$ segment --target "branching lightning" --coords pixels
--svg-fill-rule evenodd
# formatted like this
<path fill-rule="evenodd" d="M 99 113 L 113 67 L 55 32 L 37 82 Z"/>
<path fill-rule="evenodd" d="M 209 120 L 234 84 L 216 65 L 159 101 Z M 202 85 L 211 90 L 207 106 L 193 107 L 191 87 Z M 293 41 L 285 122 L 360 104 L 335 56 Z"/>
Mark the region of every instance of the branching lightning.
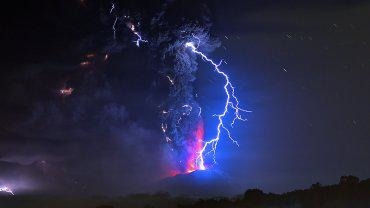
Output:
<path fill-rule="evenodd" d="M 116 41 L 116 24 L 118 20 L 118 16 L 116 15 L 115 14 L 115 19 L 113 24 L 112 27 L 113 33 L 113 37 Z M 115 5 L 112 1 L 111 5 L 110 14 L 115 10 Z"/>
<path fill-rule="evenodd" d="M 130 23 L 128 24 L 129 28 L 133 33 L 133 34 L 137 36 L 137 38 L 134 42 L 138 48 L 139 46 L 140 48 L 140 43 L 143 42 L 148 42 L 147 40 L 143 39 L 139 32 L 136 29 L 135 25 Z M 113 25 L 112 24 L 113 37 L 116 41 L 116 25 L 119 19 L 120 18 L 116 15 L 115 14 L 115 19 Z M 116 7 L 114 3 L 112 1 L 110 11 L 109 13 L 112 14 L 115 9 L 116 11 Z M 123 16 L 125 19 L 130 17 L 128 16 Z"/>
<path fill-rule="evenodd" d="M 183 133 L 182 131 L 178 131 L 178 128 L 182 128 L 186 122 L 191 120 L 184 117 L 190 118 L 194 108 L 200 121 L 197 125 L 196 130 L 193 134 L 196 137 L 189 143 L 180 142 L 188 146 L 185 149 L 188 161 L 186 172 L 197 170 L 205 170 L 207 167 L 205 159 L 207 155 L 212 154 L 213 158 L 213 164 L 216 164 L 216 153 L 219 140 L 223 133 L 226 133 L 228 137 L 235 145 L 239 146 L 238 142 L 231 135 L 229 128 L 233 126 L 237 120 L 246 121 L 246 119 L 242 117 L 241 113 L 251 112 L 239 107 L 239 101 L 235 93 L 235 89 L 228 75 L 220 68 L 222 64 L 227 62 L 221 60 L 218 64 L 198 49 L 201 43 L 201 39 L 193 35 L 193 38 L 197 41 L 191 42 L 186 42 L 184 46 L 190 49 L 194 54 L 199 55 L 202 59 L 213 67 L 215 72 L 224 79 L 224 83 L 223 87 L 226 98 L 222 112 L 218 114 L 214 115 L 218 121 L 216 128 L 217 132 L 213 138 L 209 140 L 204 140 L 203 135 L 203 123 L 201 117 L 202 111 L 201 107 L 185 100 L 187 101 L 180 105 L 175 105 L 177 109 L 162 110 L 162 114 L 172 122 L 168 123 L 162 123 L 161 128 L 167 143 L 175 143 L 176 146 L 181 143 L 177 141 L 178 139 L 177 132 Z M 147 42 L 138 31 L 138 24 L 135 25 L 131 20 L 127 20 L 127 25 L 131 32 L 136 36 L 135 45 L 139 48 L 141 43 L 145 43 Z M 167 75 L 166 77 L 171 85 L 176 88 L 182 87 L 181 83 L 177 86 L 179 81 L 177 73 L 174 75 Z M 112 27 L 114 39 L 116 39 L 116 27 L 118 20 L 122 20 L 115 13 L 115 19 Z M 226 124 L 226 117 L 232 113 L 233 117 L 231 122 Z M 117 8 L 113 2 L 110 11 L 111 15 Z M 124 18 L 129 18 L 128 16 L 124 16 Z"/>
<path fill-rule="evenodd" d="M 141 35 L 140 35 L 138 31 L 137 33 L 135 26 L 132 24 L 130 28 L 133 33 L 137 36 L 137 39 L 138 40 L 134 41 L 137 47 L 140 47 L 140 43 L 143 42 L 148 42 L 148 41 L 143 39 Z"/>
<path fill-rule="evenodd" d="M 235 122 L 236 120 L 240 120 L 244 121 L 247 120 L 241 117 L 240 112 L 250 112 L 250 111 L 243 109 L 239 107 L 239 101 L 235 94 L 235 89 L 230 80 L 229 76 L 225 72 L 220 69 L 220 67 L 223 62 L 222 60 L 218 63 L 217 63 L 200 51 L 198 49 L 200 43 L 200 39 L 195 36 L 193 36 L 198 42 L 196 47 L 194 42 L 187 42 L 185 45 L 186 48 L 190 48 L 192 52 L 198 55 L 206 62 L 212 65 L 215 71 L 224 78 L 225 82 L 224 86 L 223 86 L 226 96 L 225 104 L 223 110 L 220 114 L 214 115 L 218 118 L 217 131 L 216 136 L 212 139 L 205 142 L 203 147 L 199 153 L 196 159 L 196 163 L 197 167 L 201 170 L 205 170 L 206 168 L 204 158 L 207 155 L 211 153 L 213 154 L 213 162 L 216 163 L 216 156 L 215 158 L 218 143 L 220 139 L 222 128 L 227 134 L 229 139 L 235 144 L 239 146 L 238 142 L 232 138 L 231 133 L 227 126 L 224 123 L 224 118 L 231 109 L 234 113 L 234 117 L 231 123 L 231 127 Z"/>
<path fill-rule="evenodd" d="M 1 187 L 0 188 L 0 192 L 3 192 L 8 193 L 12 195 L 14 195 L 14 193 L 9 187 L 5 186 Z"/>

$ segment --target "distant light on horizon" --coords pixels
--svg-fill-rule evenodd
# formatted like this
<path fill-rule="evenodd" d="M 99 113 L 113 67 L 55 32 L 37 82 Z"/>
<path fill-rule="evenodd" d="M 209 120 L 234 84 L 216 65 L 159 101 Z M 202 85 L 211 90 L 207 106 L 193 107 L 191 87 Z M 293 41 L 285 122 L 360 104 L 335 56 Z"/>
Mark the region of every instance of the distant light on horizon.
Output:
<path fill-rule="evenodd" d="M 0 186 L 0 192 L 3 192 L 8 193 L 12 195 L 15 195 L 13 191 L 13 190 L 6 186 L 2 186 L 1 188 Z"/>

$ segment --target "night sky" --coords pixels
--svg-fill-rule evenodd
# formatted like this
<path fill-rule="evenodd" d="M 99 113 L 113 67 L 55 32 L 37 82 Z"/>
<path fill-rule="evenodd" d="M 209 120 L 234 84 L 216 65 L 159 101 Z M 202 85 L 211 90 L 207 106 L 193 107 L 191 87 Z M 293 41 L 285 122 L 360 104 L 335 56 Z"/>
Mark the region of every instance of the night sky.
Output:
<path fill-rule="evenodd" d="M 112 194 L 145 191 L 145 187 L 168 176 L 169 166 L 167 145 L 160 128 L 159 106 L 168 93 L 168 80 L 158 73 L 149 46 L 135 47 L 133 34 L 124 26 L 120 28 L 120 46 L 112 45 L 112 18 L 109 14 L 111 1 L 17 1 L 4 7 L 5 11 L 1 20 L 1 36 L 2 47 L 0 81 L 2 95 L 0 106 L 0 186 L 4 184 L 24 193 L 46 192 L 53 193 L 101 193 Z M 144 35 L 145 21 L 162 11 L 165 3 L 169 5 L 168 16 L 174 19 L 186 19 L 206 15 L 211 23 L 211 34 L 219 39 L 221 46 L 207 55 L 217 60 L 224 59 L 228 62 L 222 67 L 229 75 L 234 85 L 242 107 L 252 111 L 246 115 L 248 122 L 237 122 L 232 130 L 233 136 L 239 143 L 239 148 L 223 136 L 220 142 L 215 167 L 231 177 L 243 190 L 256 187 L 273 192 L 280 192 L 306 187 L 316 182 L 327 184 L 336 183 L 341 175 L 354 174 L 362 179 L 370 177 L 370 11 L 370 3 L 365 1 L 299 1 L 184 1 L 159 1 L 117 1 L 119 7 L 142 20 Z M 211 68 L 198 57 L 198 68 L 194 85 L 199 104 L 204 108 L 205 134 L 213 134 L 212 126 L 215 122 L 212 116 L 222 105 L 221 80 L 215 78 Z M 70 96 L 61 96 L 60 89 L 74 88 Z"/>

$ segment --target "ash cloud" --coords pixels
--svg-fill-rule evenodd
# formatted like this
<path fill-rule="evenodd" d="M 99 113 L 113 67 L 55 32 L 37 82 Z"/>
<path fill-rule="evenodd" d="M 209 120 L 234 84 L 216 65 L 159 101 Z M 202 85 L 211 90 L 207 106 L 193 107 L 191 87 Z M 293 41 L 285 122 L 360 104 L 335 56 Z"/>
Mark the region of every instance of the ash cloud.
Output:
<path fill-rule="evenodd" d="M 157 63 L 162 63 L 158 66 L 158 70 L 161 75 L 168 78 L 169 90 L 168 98 L 161 105 L 162 114 L 161 116 L 162 124 L 165 128 L 164 136 L 168 137 L 170 147 L 175 150 L 175 159 L 177 163 L 175 168 L 182 172 L 186 172 L 186 165 L 183 161 L 187 161 L 188 147 L 186 145 L 196 139 L 192 136 L 197 124 L 201 119 L 201 108 L 196 99 L 193 84 L 196 79 L 197 64 L 195 55 L 188 51 L 185 47 L 186 42 L 192 41 L 196 43 L 200 39 L 200 48 L 210 51 L 219 46 L 218 42 L 210 37 L 208 29 L 203 27 L 190 24 L 184 25 L 178 28 L 169 26 L 168 24 L 163 24 L 166 29 L 155 38 L 151 45 L 153 49 L 153 53 L 159 53 L 158 59 Z"/>
<path fill-rule="evenodd" d="M 138 28 L 149 42 L 142 50 L 137 50 L 132 42 L 133 37 L 124 20 L 117 25 L 117 40 L 112 39 L 111 21 L 114 16 L 108 14 L 110 3 L 102 5 L 96 2 L 86 5 L 81 15 L 76 10 L 58 19 L 55 15 L 49 21 L 47 13 L 56 12 L 53 7 L 43 15 L 26 14 L 35 19 L 25 23 L 32 27 L 37 27 L 41 19 L 49 25 L 58 20 L 55 30 L 49 32 L 49 28 L 40 28 L 43 32 L 41 37 L 30 37 L 35 43 L 26 46 L 31 51 L 37 42 L 40 52 L 29 60 L 23 58 L 19 63 L 12 59 L 6 65 L 8 73 L 0 78 L 4 99 L 0 106 L 1 115 L 0 183 L 12 183 L 20 191 L 33 191 L 63 193 L 90 194 L 124 193 L 143 190 L 142 187 L 153 181 L 167 176 L 169 167 L 169 147 L 176 149 L 175 158 L 185 158 L 184 140 L 198 119 L 198 105 L 194 96 L 193 84 L 197 68 L 196 57 L 185 51 L 183 46 L 186 41 L 193 40 L 193 34 L 202 39 L 202 51 L 210 51 L 219 45 L 214 38 L 209 36 L 209 20 L 202 3 L 193 4 L 192 10 L 182 10 L 178 18 L 167 18 L 175 13 L 177 7 L 187 4 L 183 1 L 153 2 L 153 11 L 144 11 L 131 4 L 122 3 L 117 6 L 124 9 L 117 15 L 130 14 L 129 21 L 140 22 Z M 167 123 L 174 142 L 168 147 L 160 130 L 160 120 Z M 193 109 L 188 116 L 184 116 L 180 126 L 176 126 L 178 119 L 187 109 L 183 108 L 184 103 L 190 104 Z M 88 53 L 94 53 L 96 57 L 88 60 L 90 65 L 83 67 L 79 65 Z M 73 93 L 69 96 L 60 96 L 59 90 L 64 87 L 73 87 Z M 159 110 L 164 109 L 175 109 L 168 117 L 157 118 Z M 176 81 L 175 87 L 168 88 L 166 75 L 173 76 Z M 105 53 L 109 53 L 109 63 L 103 64 L 101 60 Z M 16 35 L 30 33 L 26 28 L 21 28 Z M 73 28 L 79 28 L 80 33 L 72 34 L 67 32 Z M 85 17 L 74 24 L 73 20 L 82 15 Z M 179 170 L 185 168 L 180 164 L 175 164 Z M 24 56 L 17 51 L 17 58 Z M 20 185 L 15 181 L 25 181 Z M 69 4 L 64 7 L 75 7 Z M 85 18 L 94 15 L 93 19 Z M 167 97 L 163 103 L 162 97 Z"/>
<path fill-rule="evenodd" d="M 196 43 L 200 43 L 198 47 L 208 52 L 213 50 L 220 45 L 217 39 L 210 36 L 210 28 L 211 24 L 205 5 L 200 3 L 191 8 L 192 13 L 187 10 L 189 3 L 184 1 L 177 1 L 162 5 L 165 8 L 153 18 L 150 23 L 150 31 L 151 37 L 150 46 L 151 54 L 153 54 L 154 62 L 159 63 L 157 67 L 159 74 L 168 79 L 169 87 L 168 97 L 161 105 L 161 121 L 164 134 L 174 155 L 172 155 L 176 165 L 172 168 L 182 172 L 186 172 L 186 163 L 189 152 L 188 144 L 193 142 L 196 138 L 192 135 L 196 128 L 197 123 L 201 120 L 201 108 L 196 99 L 193 84 L 196 79 L 197 64 L 195 55 L 185 48 L 185 44 L 190 41 Z"/>
<path fill-rule="evenodd" d="M 140 112 L 130 107 L 131 103 L 124 99 L 125 95 L 118 86 L 114 86 L 113 81 L 107 78 L 110 72 L 100 73 L 94 72 L 78 78 L 79 84 L 70 84 L 75 89 L 72 95 L 67 97 L 60 96 L 58 91 L 59 87 L 48 73 L 60 69 L 68 74 L 74 66 L 52 67 L 48 64 L 40 64 L 36 66 L 26 65 L 19 70 L 23 72 L 14 74 L 13 84 L 7 86 L 6 90 L 12 91 L 24 91 L 19 97 L 9 97 L 2 105 L 2 112 L 5 118 L 15 118 L 11 120 L 2 120 L 0 155 L 0 183 L 7 184 L 20 193 L 33 192 L 87 194 L 114 194 L 140 190 L 146 184 L 161 177 L 164 173 L 159 168 L 163 162 L 159 130 L 145 124 Z M 22 103 L 26 105 L 17 107 L 23 111 L 12 112 L 12 106 Z M 139 91 L 137 95 L 143 97 L 143 93 Z M 34 93 L 46 90 L 47 93 Z M 15 181 L 22 181 L 26 184 L 20 184 Z"/>
<path fill-rule="evenodd" d="M 127 26 L 134 25 L 136 29 L 144 39 L 149 42 L 140 45 L 141 50 L 146 51 L 145 55 L 141 54 L 140 59 L 144 57 L 150 58 L 151 62 L 150 68 L 154 69 L 158 76 L 154 81 L 153 88 L 161 88 L 156 95 L 151 95 L 149 99 L 154 99 L 159 108 L 154 110 L 160 114 L 160 121 L 155 121 L 164 132 L 162 141 L 168 141 L 166 147 L 170 154 L 164 154 L 175 164 L 169 169 L 175 169 L 181 172 L 186 172 L 186 163 L 189 152 L 188 142 L 192 143 L 194 139 L 193 133 L 198 122 L 202 119 L 200 115 L 200 107 L 196 100 L 193 84 L 196 79 L 197 63 L 196 61 L 197 57 L 184 47 L 187 41 L 192 41 L 199 44 L 199 48 L 205 52 L 210 52 L 220 46 L 220 42 L 214 37 L 210 35 L 211 24 L 209 11 L 206 5 L 201 2 L 193 2 L 179 0 L 175 1 L 166 1 L 158 7 L 144 7 L 153 9 L 148 11 L 137 4 L 118 1 L 114 2 L 114 8 L 110 14 L 110 18 L 103 18 L 111 21 L 104 21 L 104 23 L 110 22 L 112 29 L 112 33 L 104 50 L 108 50 L 111 53 L 119 53 L 122 49 L 135 51 L 133 41 L 128 41 L 128 37 L 134 39 L 135 37 Z M 131 42 L 132 49 L 126 44 Z"/>

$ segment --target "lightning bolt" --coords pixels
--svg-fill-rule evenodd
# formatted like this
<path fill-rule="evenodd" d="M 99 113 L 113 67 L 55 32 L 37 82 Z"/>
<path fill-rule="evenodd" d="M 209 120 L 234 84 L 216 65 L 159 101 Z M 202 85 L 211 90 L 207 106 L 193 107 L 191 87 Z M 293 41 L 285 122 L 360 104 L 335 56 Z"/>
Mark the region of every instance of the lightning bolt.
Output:
<path fill-rule="evenodd" d="M 113 24 L 112 27 L 114 40 L 116 40 L 116 27 L 115 27 L 118 20 L 118 16 L 116 15 L 115 14 L 115 19 Z M 110 14 L 112 14 L 112 13 L 115 9 L 115 5 L 112 1 L 111 5 Z"/>
<path fill-rule="evenodd" d="M 137 36 L 137 38 L 134 42 L 138 48 L 139 46 L 140 48 L 140 43 L 143 42 L 148 42 L 147 40 L 143 39 L 139 32 L 137 31 L 135 26 L 134 24 L 130 24 L 131 26 L 129 27 L 133 34 Z M 116 25 L 119 18 L 117 15 L 115 15 L 115 19 L 113 25 L 112 24 L 113 36 L 116 41 Z M 112 1 L 110 11 L 109 13 L 112 14 L 113 11 L 116 10 L 116 7 L 114 3 Z M 129 18 L 128 16 L 124 16 L 124 18 Z"/>
<path fill-rule="evenodd" d="M 115 20 L 112 27 L 113 32 L 113 36 L 116 41 L 116 28 L 115 27 L 118 20 L 118 18 L 116 15 Z"/>
<path fill-rule="evenodd" d="M 232 128 L 237 120 L 246 121 L 240 114 L 242 112 L 252 112 L 239 107 L 239 101 L 235 93 L 235 89 L 230 80 L 229 76 L 223 71 L 220 68 L 221 64 L 226 62 L 222 60 L 218 63 L 208 57 L 202 52 L 198 50 L 201 40 L 194 35 L 193 36 L 197 41 L 197 43 L 191 42 L 186 42 L 185 45 L 186 48 L 190 48 L 192 52 L 199 56 L 206 62 L 210 64 L 219 75 L 223 77 L 225 82 L 223 86 L 224 91 L 226 96 L 225 104 L 223 110 L 220 114 L 213 115 L 218 118 L 218 123 L 216 127 L 217 132 L 215 137 L 205 142 L 203 146 L 199 152 L 197 152 L 197 156 L 195 160 L 195 164 L 199 170 L 206 170 L 205 161 L 205 157 L 209 154 L 213 154 L 213 163 L 216 164 L 216 153 L 218 144 L 222 131 L 226 132 L 229 138 L 235 145 L 239 146 L 238 142 L 231 136 L 231 133 L 227 125 L 225 125 L 224 120 L 225 116 L 231 111 L 234 115 L 232 122 L 229 124 Z M 140 34 L 134 24 L 129 22 L 128 26 L 131 31 L 137 38 L 134 42 L 137 47 L 140 47 L 140 44 L 148 42 Z M 181 114 L 184 116 L 190 115 L 193 107 L 188 104 L 184 104 L 182 107 L 186 110 Z M 114 39 L 116 39 L 116 29 L 115 27 L 118 20 L 118 16 L 116 14 L 114 23 L 112 27 L 114 36 Z M 167 124 L 162 123 L 161 126 L 162 132 L 166 135 L 167 129 Z M 170 76 L 166 76 L 171 84 L 174 85 L 174 80 Z M 113 2 L 110 11 L 111 14 L 116 8 Z M 199 106 L 198 115 L 200 118 L 202 110 Z M 172 141 L 167 135 L 165 141 L 170 142 Z M 177 122 L 179 124 L 182 118 L 181 116 L 180 116 Z M 162 114 L 167 114 L 168 111 L 163 110 Z"/>
<path fill-rule="evenodd" d="M 148 42 L 148 41 L 143 39 L 141 35 L 140 35 L 138 31 L 137 33 L 135 26 L 132 24 L 130 28 L 133 33 L 137 36 L 137 39 L 138 40 L 134 41 L 137 47 L 140 47 L 140 43 L 143 42 Z"/>
<path fill-rule="evenodd" d="M 236 120 L 246 121 L 240 114 L 240 112 L 252 112 L 239 107 L 239 101 L 235 94 L 235 89 L 230 80 L 229 76 L 225 72 L 220 69 L 220 67 L 224 61 L 222 60 L 218 63 L 217 63 L 200 51 L 198 49 L 200 43 L 200 39 L 193 35 L 193 36 L 198 42 L 196 47 L 194 42 L 187 42 L 185 45 L 186 48 L 190 48 L 192 52 L 200 56 L 203 60 L 211 65 L 217 73 L 223 77 L 225 82 L 224 86 L 223 86 L 226 96 L 225 104 L 222 113 L 214 115 L 218 118 L 217 131 L 216 136 L 212 139 L 205 142 L 203 147 L 198 154 L 198 156 L 196 159 L 196 163 L 197 167 L 201 170 L 205 170 L 206 168 L 204 160 L 205 156 L 211 153 L 213 154 L 213 163 L 216 164 L 216 152 L 219 140 L 220 140 L 221 131 L 224 130 L 227 134 L 229 139 L 235 144 L 239 146 L 238 142 L 232 138 L 231 133 L 227 126 L 224 123 L 224 118 L 230 110 L 234 112 L 234 117 L 230 125 L 233 126 Z"/>
<path fill-rule="evenodd" d="M 112 13 L 115 8 L 115 5 L 112 1 L 111 6 L 110 13 Z"/>
<path fill-rule="evenodd" d="M 172 85 L 174 85 L 174 81 L 170 76 L 166 76 L 171 84 Z"/>
<path fill-rule="evenodd" d="M 9 194 L 14 195 L 14 193 L 9 187 L 3 186 L 4 187 L 0 187 L 0 192 L 11 193 Z"/>

